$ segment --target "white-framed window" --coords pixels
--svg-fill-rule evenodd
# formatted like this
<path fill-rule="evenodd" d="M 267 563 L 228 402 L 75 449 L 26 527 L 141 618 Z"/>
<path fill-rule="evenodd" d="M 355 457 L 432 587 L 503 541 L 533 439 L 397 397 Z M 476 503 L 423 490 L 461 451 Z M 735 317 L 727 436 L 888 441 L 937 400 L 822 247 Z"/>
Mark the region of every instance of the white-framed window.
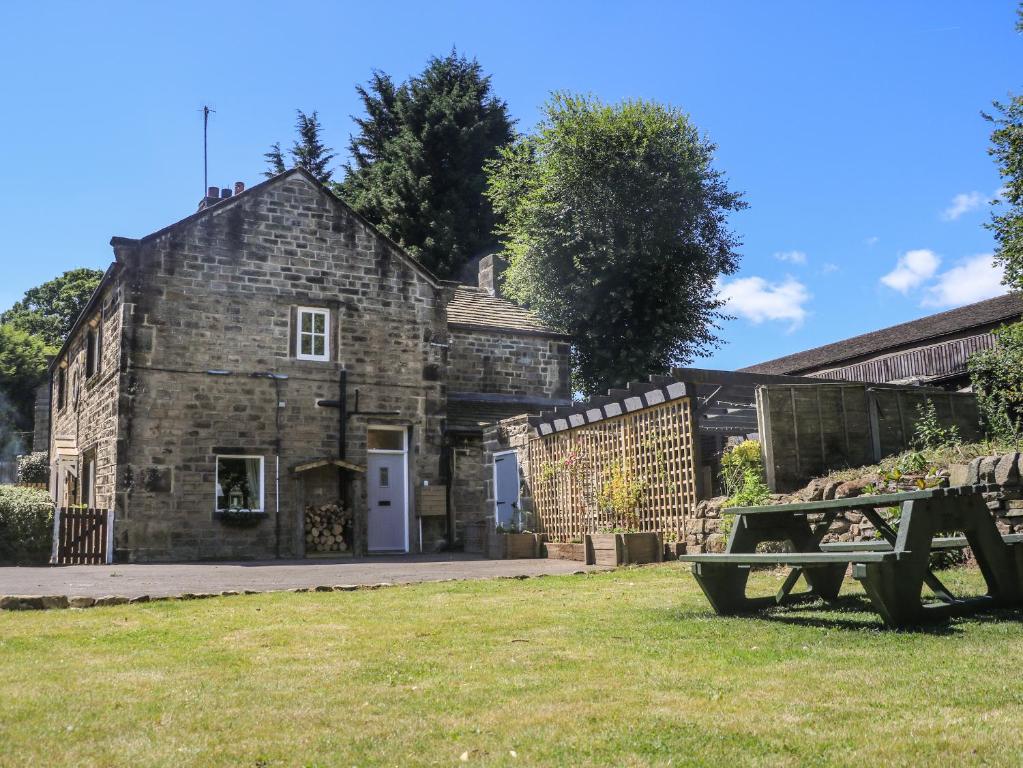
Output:
<path fill-rule="evenodd" d="M 263 456 L 218 455 L 216 463 L 216 512 L 242 509 L 257 512 L 264 512 L 264 461 Z"/>
<path fill-rule="evenodd" d="M 296 342 L 295 346 L 297 359 L 325 361 L 330 360 L 330 311 L 322 308 L 298 307 L 297 314 Z"/>
<path fill-rule="evenodd" d="M 101 365 L 101 331 L 98 324 L 89 328 L 86 335 L 86 343 L 85 347 L 86 357 L 86 361 L 85 376 L 87 380 L 100 371 Z"/>

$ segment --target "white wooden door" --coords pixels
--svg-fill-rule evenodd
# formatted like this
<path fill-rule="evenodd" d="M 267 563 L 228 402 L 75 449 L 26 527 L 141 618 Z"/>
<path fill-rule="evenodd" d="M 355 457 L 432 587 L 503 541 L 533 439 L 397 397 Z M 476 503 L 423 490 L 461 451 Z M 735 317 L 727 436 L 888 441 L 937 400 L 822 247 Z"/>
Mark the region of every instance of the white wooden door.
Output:
<path fill-rule="evenodd" d="M 407 497 L 406 453 L 377 453 L 369 452 L 367 460 L 368 529 L 368 551 L 373 552 L 408 552 L 408 520 Z"/>
<path fill-rule="evenodd" d="M 495 455 L 494 473 L 495 493 L 495 524 L 507 527 L 514 523 L 517 527 L 522 522 L 518 513 L 519 493 L 519 476 L 516 452 L 512 451 Z"/>

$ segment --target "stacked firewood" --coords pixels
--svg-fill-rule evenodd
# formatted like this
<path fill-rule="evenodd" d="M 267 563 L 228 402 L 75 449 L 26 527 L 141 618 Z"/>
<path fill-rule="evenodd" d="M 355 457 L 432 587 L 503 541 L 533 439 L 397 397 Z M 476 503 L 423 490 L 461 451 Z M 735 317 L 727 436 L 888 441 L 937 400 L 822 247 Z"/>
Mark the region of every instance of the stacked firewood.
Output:
<path fill-rule="evenodd" d="M 307 551 L 324 552 L 343 552 L 349 550 L 349 543 L 345 538 L 346 528 L 350 528 L 351 514 L 339 503 L 312 506 L 307 506 L 305 510 L 305 531 Z"/>

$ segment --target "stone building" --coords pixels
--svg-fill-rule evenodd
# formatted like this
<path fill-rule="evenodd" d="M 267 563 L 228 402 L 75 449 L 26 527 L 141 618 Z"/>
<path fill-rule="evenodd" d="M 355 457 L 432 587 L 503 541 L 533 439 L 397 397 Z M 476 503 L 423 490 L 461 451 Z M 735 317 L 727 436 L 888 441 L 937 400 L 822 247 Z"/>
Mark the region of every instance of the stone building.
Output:
<path fill-rule="evenodd" d="M 302 170 L 295 169 L 249 189 L 210 190 L 197 213 L 141 239 L 113 238 L 114 260 L 53 364 L 50 443 L 53 493 L 59 503 L 114 509 L 117 558 L 143 561 L 302 556 L 306 553 L 305 508 L 341 500 L 350 514 L 339 535 L 347 552 L 414 552 L 457 543 L 465 520 L 487 515 L 482 439 L 485 426 L 505 416 L 569 402 L 568 341 L 496 293 L 498 264 L 492 257 L 481 261 L 479 286 L 441 281 Z"/>

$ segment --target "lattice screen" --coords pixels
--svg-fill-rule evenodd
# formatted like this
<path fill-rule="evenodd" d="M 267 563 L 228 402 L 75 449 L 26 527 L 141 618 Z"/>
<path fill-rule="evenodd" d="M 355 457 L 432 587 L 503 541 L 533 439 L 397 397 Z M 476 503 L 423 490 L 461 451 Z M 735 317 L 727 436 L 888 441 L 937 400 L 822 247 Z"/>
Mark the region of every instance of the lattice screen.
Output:
<path fill-rule="evenodd" d="M 697 501 L 696 487 L 697 459 L 694 447 L 695 433 L 690 398 L 681 398 L 660 405 L 531 440 L 529 446 L 531 486 L 539 530 L 548 534 L 552 541 L 570 541 L 588 533 L 594 533 L 609 521 L 607 512 L 599 509 L 600 494 L 617 468 L 625 477 L 642 485 L 637 512 L 640 530 L 683 533 L 685 517 L 694 511 Z"/>

